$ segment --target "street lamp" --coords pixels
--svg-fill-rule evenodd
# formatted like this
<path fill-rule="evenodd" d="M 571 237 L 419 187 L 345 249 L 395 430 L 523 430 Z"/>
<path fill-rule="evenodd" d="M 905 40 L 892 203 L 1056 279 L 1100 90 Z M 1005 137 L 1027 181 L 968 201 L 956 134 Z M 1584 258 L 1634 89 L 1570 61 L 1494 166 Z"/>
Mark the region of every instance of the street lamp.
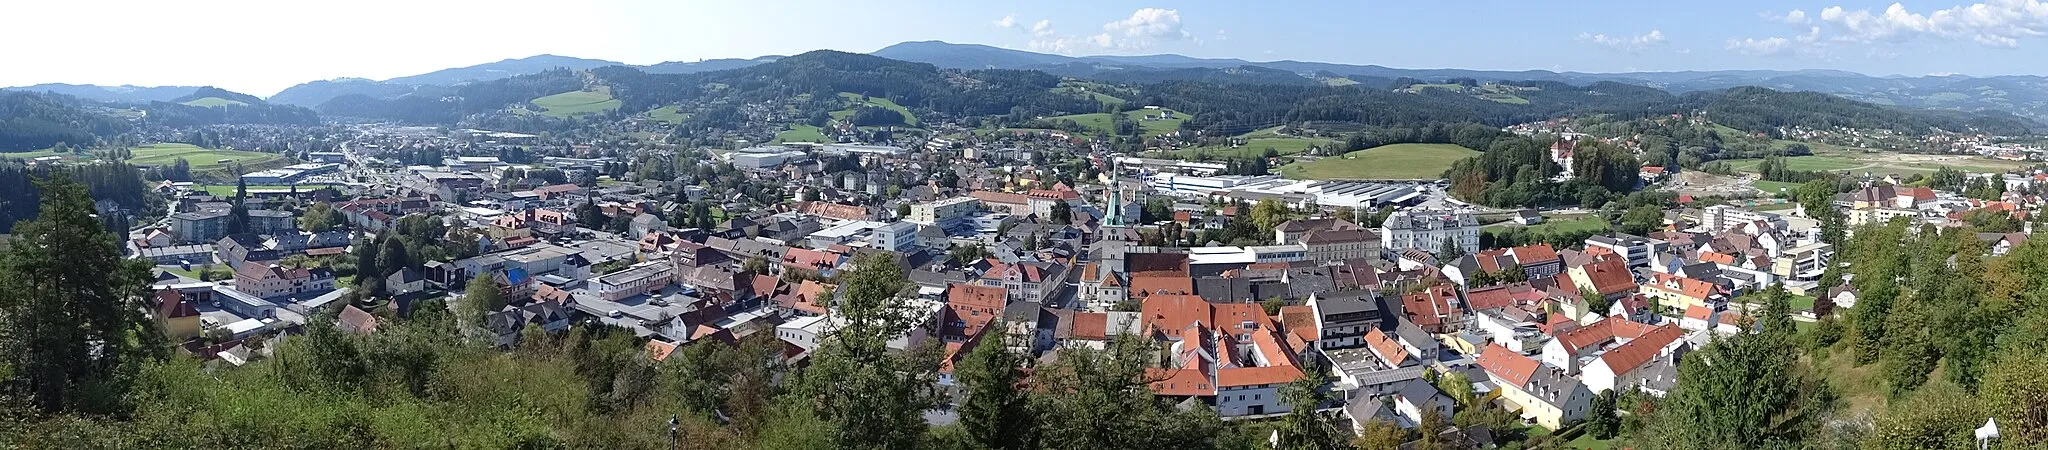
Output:
<path fill-rule="evenodd" d="M 678 445 L 677 439 L 679 428 L 679 416 L 673 413 L 668 421 L 669 428 L 670 446 L 671 450 L 676 450 Z"/>

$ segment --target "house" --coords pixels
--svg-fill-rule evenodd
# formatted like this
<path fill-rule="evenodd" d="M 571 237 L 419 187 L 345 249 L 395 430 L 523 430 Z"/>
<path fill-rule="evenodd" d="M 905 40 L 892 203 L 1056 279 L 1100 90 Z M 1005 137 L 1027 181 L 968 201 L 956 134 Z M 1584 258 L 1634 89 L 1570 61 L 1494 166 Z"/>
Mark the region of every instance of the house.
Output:
<path fill-rule="evenodd" d="M 1351 290 L 1318 293 L 1310 295 L 1307 305 L 1313 312 L 1315 327 L 1321 334 L 1316 341 L 1316 348 L 1326 350 L 1361 347 L 1367 345 L 1364 339 L 1366 332 L 1379 327 L 1383 319 L 1379 308 L 1377 291 L 1369 290 Z"/>
<path fill-rule="evenodd" d="M 334 277 L 327 268 L 285 268 L 274 264 L 266 266 L 245 265 L 236 271 L 234 289 L 264 299 L 293 296 L 310 293 L 325 293 L 334 289 Z"/>
<path fill-rule="evenodd" d="M 1836 286 L 1829 288 L 1825 294 L 1827 298 L 1832 299 L 1834 307 L 1843 308 L 1854 308 L 1860 293 L 1851 282 L 1842 282 Z M 1829 313 L 1816 310 L 1816 315 L 1823 315 Z"/>
<path fill-rule="evenodd" d="M 1634 276 L 1620 259 L 1609 257 L 1584 265 L 1567 269 L 1558 276 L 1558 286 L 1581 292 L 1591 292 L 1609 299 L 1617 299 L 1632 293 L 1638 289 Z"/>
<path fill-rule="evenodd" d="M 1007 290 L 1011 299 L 1040 303 L 1044 303 L 1063 289 L 1070 274 L 1066 266 L 1057 263 L 1045 262 L 1030 262 L 1004 263 L 998 260 L 989 259 L 990 268 L 981 275 L 979 283 L 984 286 L 1001 287 Z"/>
<path fill-rule="evenodd" d="M 1424 331 L 1433 334 L 1454 333 L 1463 319 L 1464 306 L 1458 296 L 1459 286 L 1445 283 L 1428 287 L 1419 292 L 1402 296 L 1402 301 L 1406 318 Z"/>
<path fill-rule="evenodd" d="M 1400 418 L 1404 427 L 1419 426 L 1427 412 L 1433 411 L 1438 417 L 1449 418 L 1455 414 L 1456 401 L 1426 380 L 1412 379 L 1405 381 L 1392 397 L 1394 411 Z"/>
<path fill-rule="evenodd" d="M 1513 404 L 1522 411 L 1523 416 L 1546 428 L 1557 429 L 1582 419 L 1591 405 L 1592 392 L 1577 380 L 1564 374 L 1562 369 L 1546 366 L 1538 361 L 1495 344 L 1489 344 L 1479 355 L 1477 363 L 1486 373 L 1489 380 L 1499 387 L 1500 399 Z"/>
<path fill-rule="evenodd" d="M 1624 389 L 1643 384 L 1646 378 L 1650 378 L 1658 371 L 1652 366 L 1657 364 L 1674 365 L 1681 359 L 1687 344 L 1682 338 L 1683 332 L 1675 325 L 1667 323 L 1656 327 L 1636 338 L 1625 341 L 1603 352 L 1586 364 L 1579 377 L 1588 390 L 1597 393 L 1613 389 Z"/>
<path fill-rule="evenodd" d="M 1524 209 L 1516 212 L 1512 219 L 1515 223 L 1523 225 L 1533 225 L 1542 223 L 1545 219 L 1540 213 L 1532 209 Z"/>
<path fill-rule="evenodd" d="M 166 287 L 157 291 L 155 295 L 156 304 L 152 315 L 159 327 L 171 341 L 180 342 L 200 336 L 202 331 L 201 315 L 196 306 L 199 300 L 179 290 Z M 210 296 L 211 290 L 196 290 L 197 295 Z"/>
<path fill-rule="evenodd" d="M 1641 285 L 1640 292 L 1646 297 L 1671 310 L 1682 310 L 1695 305 L 1710 306 L 1718 305 L 1726 302 L 1730 296 L 1728 290 L 1714 283 L 1694 278 L 1664 273 L 1653 273 L 1651 281 Z"/>
<path fill-rule="evenodd" d="M 1291 406 L 1279 398 L 1279 388 L 1302 376 L 1297 353 L 1287 346 L 1280 325 L 1257 304 L 1212 304 L 1196 296 L 1180 295 L 1162 295 L 1147 298 L 1144 303 L 1142 333 L 1160 341 L 1168 356 L 1165 367 L 1147 369 L 1154 393 L 1169 397 L 1193 397 L 1212 405 L 1223 418 L 1260 417 L 1288 412 Z"/>
<path fill-rule="evenodd" d="M 1284 245 L 1298 242 L 1303 235 L 1313 232 L 1322 231 L 1340 231 L 1365 230 L 1365 228 L 1346 220 L 1339 218 L 1318 218 L 1314 219 L 1295 219 L 1284 222 L 1274 228 L 1275 236 L 1274 245 Z"/>
<path fill-rule="evenodd" d="M 369 334 L 375 332 L 378 325 L 378 319 L 372 315 L 351 304 L 344 306 L 343 310 L 338 314 L 335 325 L 338 329 L 356 334 Z"/>
<path fill-rule="evenodd" d="M 399 296 L 423 291 L 425 287 L 425 275 L 421 270 L 408 266 L 394 272 L 385 278 L 384 286 L 386 291 L 393 296 Z"/>

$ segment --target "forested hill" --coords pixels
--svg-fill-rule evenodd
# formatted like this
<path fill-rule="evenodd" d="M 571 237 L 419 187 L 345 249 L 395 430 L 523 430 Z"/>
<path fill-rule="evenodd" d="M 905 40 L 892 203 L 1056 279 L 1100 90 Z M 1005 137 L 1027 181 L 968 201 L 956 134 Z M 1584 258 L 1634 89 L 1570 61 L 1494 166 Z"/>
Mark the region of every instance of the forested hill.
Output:
<path fill-rule="evenodd" d="M 1707 111 L 1718 121 L 1742 130 L 1774 133 L 1781 126 L 1883 128 L 1915 135 L 1937 130 L 2023 134 L 2039 125 L 2008 114 L 1917 110 L 1858 102 L 1816 93 L 1784 93 L 1756 87 L 1675 95 L 1659 89 L 1616 82 L 1575 85 L 1553 81 L 1480 82 L 1472 79 L 1416 80 L 1343 79 L 1350 84 L 1326 83 L 1283 71 L 1248 67 L 1236 69 L 1192 69 L 1135 73 L 1125 78 L 1093 80 L 1117 85 L 1118 100 L 1144 105 L 1157 105 L 1195 115 L 1183 130 L 1229 135 L 1291 122 L 1312 121 L 1381 126 L 1415 126 L 1446 123 L 1475 123 L 1496 126 L 1575 115 L 1606 114 L 1625 118 Z M 679 103 L 693 109 L 699 126 L 715 128 L 738 124 L 737 104 L 799 100 L 797 109 L 807 115 L 840 107 L 838 92 L 885 98 L 930 118 L 1005 117 L 1016 119 L 1102 111 L 1102 98 L 1059 88 L 1065 78 L 1037 70 L 961 70 L 871 56 L 830 51 L 816 51 L 738 69 L 684 74 L 655 74 L 622 65 L 592 69 L 588 78 L 569 70 L 555 70 L 386 99 L 345 95 L 322 104 L 318 110 L 327 115 L 427 123 L 450 123 L 475 114 L 488 114 L 538 97 L 585 88 L 588 83 L 605 85 L 622 103 L 620 112 L 630 114 Z"/>
<path fill-rule="evenodd" d="M 132 126 L 125 121 L 93 112 L 84 102 L 66 95 L 48 93 L 0 91 L 0 152 L 37 150 L 54 146 L 58 143 L 89 144 L 97 137 L 128 131 Z"/>
<path fill-rule="evenodd" d="M 1961 132 L 1971 130 L 2007 135 L 2023 134 L 2043 128 L 2040 123 L 2001 111 L 1970 113 L 1948 110 L 1914 110 L 1855 101 L 1817 92 L 1783 92 L 1757 87 L 1738 87 L 1723 91 L 1691 93 L 1686 96 L 1688 103 L 1705 112 L 1711 120 L 1734 128 L 1751 131 L 1765 131 L 1786 126 L 1800 126 L 1810 128 L 1826 128 L 1843 127 L 1865 129 L 1886 129 L 1909 135 L 1923 134 L 1932 129 Z"/>

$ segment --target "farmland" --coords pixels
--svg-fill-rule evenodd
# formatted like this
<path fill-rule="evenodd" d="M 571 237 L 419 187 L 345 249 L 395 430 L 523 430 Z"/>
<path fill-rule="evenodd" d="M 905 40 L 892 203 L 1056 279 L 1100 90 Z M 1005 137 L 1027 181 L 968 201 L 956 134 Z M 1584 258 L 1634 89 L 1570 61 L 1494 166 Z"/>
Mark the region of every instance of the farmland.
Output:
<path fill-rule="evenodd" d="M 791 125 L 790 129 L 777 133 L 775 142 L 832 142 L 833 140 L 825 135 L 819 127 L 807 125 Z"/>
<path fill-rule="evenodd" d="M 1784 158 L 1788 169 L 1804 171 L 1846 171 L 1860 174 L 1864 172 L 1905 175 L 1918 174 L 1930 174 L 1945 166 L 1968 172 L 2002 172 L 2024 167 L 2027 163 L 1959 155 L 1924 155 L 1883 152 L 1864 153 L 1858 152 L 1829 152 L 1815 155 L 1788 157 Z M 1755 172 L 1762 159 L 1727 160 L 1731 168 L 1741 171 Z"/>
<path fill-rule="evenodd" d="M 131 164 L 147 166 L 159 166 L 173 164 L 176 159 L 184 158 L 194 171 L 222 168 L 221 161 L 225 160 L 232 164 L 250 166 L 283 159 L 280 155 L 265 153 L 219 149 L 206 149 L 183 143 L 160 143 L 144 145 L 130 149 L 134 156 L 128 160 Z"/>
<path fill-rule="evenodd" d="M 566 92 L 533 99 L 532 104 L 543 109 L 542 114 L 551 117 L 565 118 L 614 110 L 620 106 L 621 102 L 610 95 L 607 89 L 600 88 L 599 90 L 587 90 Z"/>
<path fill-rule="evenodd" d="M 1192 117 L 1188 114 L 1160 109 L 1138 109 L 1121 113 L 1138 125 L 1142 134 L 1148 137 L 1154 137 L 1177 131 L 1183 122 Z M 1056 125 L 1065 121 L 1072 121 L 1078 126 L 1086 129 L 1088 134 L 1114 134 L 1114 126 L 1111 113 L 1089 113 L 1050 117 L 1042 120 Z M 1147 119 L 1147 115 L 1166 117 L 1157 119 Z"/>
<path fill-rule="evenodd" d="M 689 118 L 689 114 L 680 112 L 678 105 L 670 105 L 651 110 L 647 113 L 648 117 L 653 120 L 675 124 L 680 124 Z"/>
<path fill-rule="evenodd" d="M 828 113 L 833 120 L 845 120 L 853 116 L 855 107 L 864 106 L 870 106 L 888 109 L 902 114 L 905 119 L 905 124 L 916 128 L 920 123 L 917 117 L 906 108 L 886 98 L 880 97 L 866 97 L 864 101 L 861 95 L 852 93 L 842 92 L 837 95 L 850 102 L 848 108 Z"/>
<path fill-rule="evenodd" d="M 1245 158 L 1261 156 L 1268 148 L 1280 155 L 1290 155 L 1304 152 L 1311 147 L 1321 146 L 1326 147 L 1340 144 L 1332 140 L 1323 139 L 1284 137 L 1248 138 L 1244 144 L 1236 146 L 1211 146 L 1190 148 L 1169 152 L 1171 156 L 1184 159 L 1203 160 L 1219 158 Z"/>
<path fill-rule="evenodd" d="M 1424 179 L 1437 178 L 1456 161 L 1478 155 L 1479 152 L 1452 144 L 1393 144 L 1352 152 L 1339 156 L 1290 164 L 1282 168 L 1282 174 L 1292 179 Z"/>

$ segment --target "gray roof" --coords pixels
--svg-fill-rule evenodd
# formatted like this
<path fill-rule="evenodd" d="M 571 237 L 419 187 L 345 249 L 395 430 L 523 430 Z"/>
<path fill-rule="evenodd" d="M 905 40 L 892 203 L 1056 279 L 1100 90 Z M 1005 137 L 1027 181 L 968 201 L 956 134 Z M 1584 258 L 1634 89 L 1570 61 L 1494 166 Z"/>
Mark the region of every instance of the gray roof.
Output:
<path fill-rule="evenodd" d="M 1368 290 L 1348 290 L 1320 293 L 1315 295 L 1318 311 L 1322 315 L 1330 315 L 1376 311 L 1380 308 L 1374 300 L 1376 292 Z"/>

